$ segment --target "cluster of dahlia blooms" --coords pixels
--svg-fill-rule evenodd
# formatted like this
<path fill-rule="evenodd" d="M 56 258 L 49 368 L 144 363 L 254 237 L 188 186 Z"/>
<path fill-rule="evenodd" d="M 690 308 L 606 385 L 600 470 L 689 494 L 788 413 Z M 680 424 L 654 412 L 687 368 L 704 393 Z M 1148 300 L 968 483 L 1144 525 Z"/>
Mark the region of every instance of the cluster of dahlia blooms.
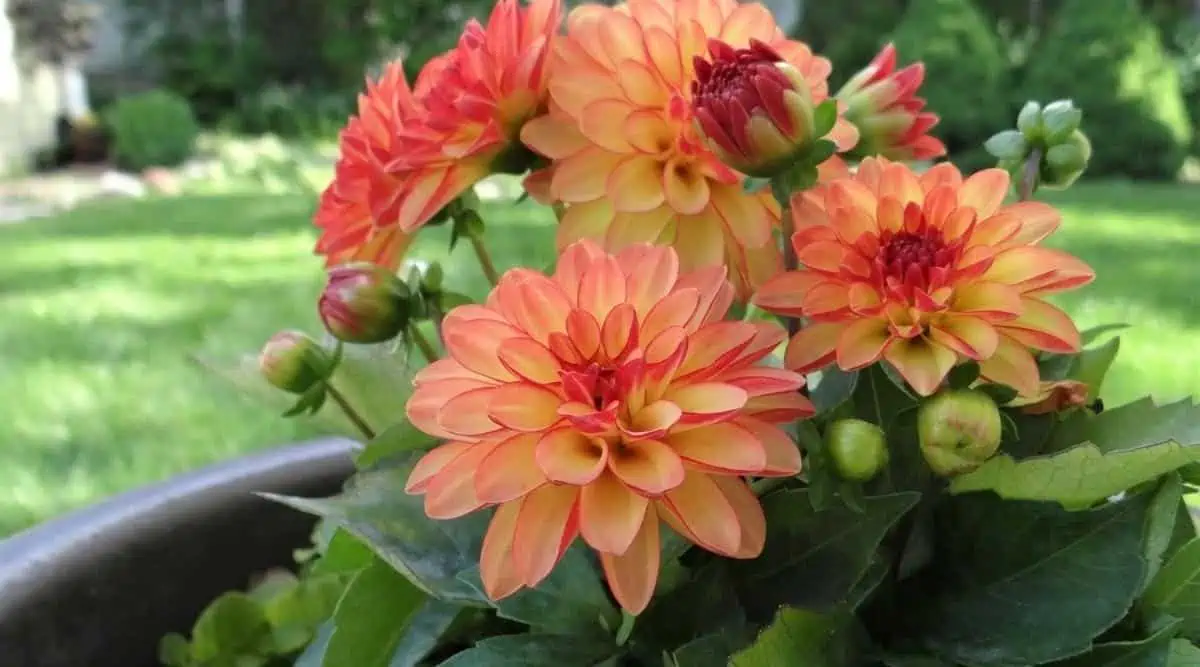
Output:
<path fill-rule="evenodd" d="M 423 345 L 432 362 L 418 373 L 406 413 L 413 426 L 443 441 L 416 464 L 405 491 L 423 495 L 428 516 L 439 520 L 494 509 L 479 561 L 485 592 L 495 600 L 544 581 L 569 546 L 581 540 L 595 552 L 615 600 L 633 615 L 645 610 L 656 588 L 663 537 L 669 531 L 717 555 L 746 560 L 761 553 L 768 528 L 755 491 L 761 479 L 795 477 L 803 466 L 793 424 L 813 416 L 805 375 L 835 367 L 849 372 L 881 363 L 918 400 L 940 394 L 956 365 L 978 364 L 978 383 L 1007 385 L 1031 405 L 1068 394 L 1041 382 L 1035 354 L 1078 351 L 1080 332 L 1047 297 L 1092 281 L 1092 269 L 1062 251 L 1039 246 L 1061 222 L 1052 206 L 1032 201 L 1005 204 L 1011 177 L 999 168 L 964 176 L 948 162 L 920 171 L 905 161 L 938 159 L 946 150 L 929 132 L 938 121 L 917 95 L 925 72 L 919 63 L 899 69 L 890 46 L 834 96 L 827 86 L 831 63 L 784 34 L 766 7 L 734 0 L 632 0 L 616 6 L 584 5 L 563 16 L 560 0 L 500 0 L 485 24 L 469 22 L 456 48 L 426 64 L 411 87 L 397 63 L 370 84 L 340 138 L 341 158 L 314 220 L 322 232 L 316 249 L 336 271 L 320 307 L 332 334 L 350 342 L 374 342 L 411 329 L 411 318 L 389 315 L 385 302 L 409 293 L 371 267 L 397 268 L 423 226 L 480 219 L 469 190 L 491 174 L 519 174 L 529 195 L 555 212 L 557 259 L 552 275 L 516 266 L 499 277 L 485 301 L 429 314 L 441 339 Z M 986 403 L 981 433 L 972 433 L 952 409 L 928 430 L 990 440 L 985 457 L 999 442 Z M 929 458 L 934 469 L 949 474 L 962 469 L 965 448 Z M 769 314 L 743 320 L 747 304 Z"/>

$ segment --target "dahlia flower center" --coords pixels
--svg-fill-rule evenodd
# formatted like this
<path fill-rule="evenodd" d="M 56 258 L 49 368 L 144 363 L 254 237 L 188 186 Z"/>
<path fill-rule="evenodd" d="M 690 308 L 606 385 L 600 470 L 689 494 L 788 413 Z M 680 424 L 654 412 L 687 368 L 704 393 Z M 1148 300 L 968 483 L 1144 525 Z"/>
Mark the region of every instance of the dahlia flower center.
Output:
<path fill-rule="evenodd" d="M 957 248 L 946 243 L 940 230 L 928 227 L 917 231 L 886 232 L 882 237 L 880 250 L 876 258 L 877 267 L 881 276 L 888 283 L 897 283 L 925 289 L 944 278 L 956 258 Z"/>
<path fill-rule="evenodd" d="M 620 399 L 623 392 L 622 374 L 619 368 L 612 366 L 602 366 L 596 363 L 591 363 L 581 370 L 564 370 L 560 373 L 565 392 L 570 400 L 590 405 L 596 410 L 603 410 L 611 403 Z"/>

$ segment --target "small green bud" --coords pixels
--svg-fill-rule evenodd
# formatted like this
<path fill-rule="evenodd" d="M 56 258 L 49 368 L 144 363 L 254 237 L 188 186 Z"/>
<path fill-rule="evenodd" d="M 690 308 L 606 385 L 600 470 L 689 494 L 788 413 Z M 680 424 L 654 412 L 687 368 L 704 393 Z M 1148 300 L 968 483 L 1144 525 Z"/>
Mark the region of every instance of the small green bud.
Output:
<path fill-rule="evenodd" d="M 421 283 L 422 290 L 427 293 L 434 294 L 439 293 L 442 289 L 444 277 L 444 272 L 439 263 L 435 262 L 428 266 L 424 273 Z"/>
<path fill-rule="evenodd" d="M 887 464 L 889 458 L 884 431 L 876 425 L 860 419 L 849 418 L 836 421 L 828 427 L 826 435 L 827 448 L 836 469 L 841 477 L 854 481 L 868 481 L 877 475 Z"/>
<path fill-rule="evenodd" d="M 1040 104 L 1034 101 L 1028 101 L 1018 113 L 1017 128 L 1031 143 L 1041 139 L 1043 130 L 1042 126 L 1041 109 Z"/>
<path fill-rule="evenodd" d="M 1024 134 L 1017 130 L 1006 130 L 994 135 L 985 142 L 985 148 L 988 152 L 999 160 L 1022 160 L 1028 153 L 1029 143 Z"/>
<path fill-rule="evenodd" d="M 1092 154 L 1092 148 L 1089 140 L 1081 131 L 1075 130 L 1064 142 L 1050 148 L 1046 153 L 1042 184 L 1049 189 L 1060 190 L 1067 188 L 1077 180 L 1085 170 Z"/>
<path fill-rule="evenodd" d="M 1053 146 L 1067 139 L 1072 133 L 1078 129 L 1082 120 L 1082 111 L 1074 106 L 1072 100 L 1059 100 L 1047 105 L 1042 111 L 1042 122 L 1044 129 L 1044 138 L 1048 145 Z"/>
<path fill-rule="evenodd" d="M 342 342 L 365 344 L 381 343 L 396 337 L 408 324 L 411 293 L 407 285 L 388 269 L 367 262 L 357 262 L 336 267 L 329 271 L 327 284 L 318 301 L 318 312 L 328 332 Z"/>
<path fill-rule="evenodd" d="M 271 337 L 264 346 L 259 356 L 258 362 L 260 373 L 272 386 L 293 394 L 303 394 L 325 378 L 329 371 L 332 360 L 328 353 L 314 340 L 302 332 L 290 330 L 278 333 Z"/>
<path fill-rule="evenodd" d="M 993 456 L 999 447 L 1002 436 L 1002 426 L 1000 412 L 994 401 L 985 393 L 974 390 L 948 390 L 938 394 L 923 404 L 918 413 L 918 435 L 922 452 L 927 463 L 934 472 L 942 476 L 951 476 L 973 470 Z"/>

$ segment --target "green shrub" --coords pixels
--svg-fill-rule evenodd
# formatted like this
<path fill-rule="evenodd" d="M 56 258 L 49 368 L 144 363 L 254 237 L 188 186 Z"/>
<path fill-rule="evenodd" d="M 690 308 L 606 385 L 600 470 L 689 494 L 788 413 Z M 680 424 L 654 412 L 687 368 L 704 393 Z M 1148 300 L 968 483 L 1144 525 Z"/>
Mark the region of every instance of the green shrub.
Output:
<path fill-rule="evenodd" d="M 1084 129 L 1093 137 L 1095 151 L 1089 167 L 1089 175 L 1118 175 L 1147 179 L 1173 179 L 1178 173 L 1191 143 L 1191 130 L 1181 90 L 1179 73 L 1164 48 L 1157 29 L 1132 0 L 1067 0 L 1033 55 L 1026 84 L 1019 89 L 1031 99 L 1045 100 L 1069 97 L 1084 111 Z"/>
<path fill-rule="evenodd" d="M 928 72 L 920 93 L 928 100 L 929 109 L 941 115 L 941 122 L 934 131 L 946 144 L 952 156 L 962 156 L 975 167 L 982 144 L 989 136 L 1007 124 L 1015 112 L 1007 98 L 1008 63 L 999 39 L 993 27 L 969 0 L 913 0 L 893 37 L 900 59 L 905 62 L 924 61 Z"/>
<path fill-rule="evenodd" d="M 197 122 L 187 101 L 175 93 L 163 90 L 155 90 L 118 99 L 106 112 L 105 117 L 112 139 L 112 151 L 119 165 L 124 168 L 138 171 L 153 166 L 175 166 L 183 162 L 192 154 L 199 129 Z"/>

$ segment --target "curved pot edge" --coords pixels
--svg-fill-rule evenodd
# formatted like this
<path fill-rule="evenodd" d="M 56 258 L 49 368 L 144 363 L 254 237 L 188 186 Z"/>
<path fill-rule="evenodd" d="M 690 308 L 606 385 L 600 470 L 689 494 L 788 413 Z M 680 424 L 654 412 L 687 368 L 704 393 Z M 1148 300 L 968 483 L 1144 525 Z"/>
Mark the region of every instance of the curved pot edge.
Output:
<path fill-rule="evenodd" d="M 213 503 L 242 502 L 256 492 L 288 492 L 298 474 L 316 468 L 329 470 L 329 477 L 348 477 L 354 470 L 352 454 L 360 445 L 349 439 L 330 437 L 276 447 L 210 465 L 119 494 L 44 522 L 0 541 L 0 592 L 0 613 L 13 599 L 9 595 L 21 589 L 20 582 L 29 579 L 29 571 L 47 563 L 62 563 L 65 559 L 86 558 L 87 553 L 79 553 L 80 547 L 101 539 L 111 543 L 114 539 L 135 542 L 140 538 L 135 532 L 150 522 L 159 525 L 178 523 L 193 510 L 191 499 L 202 493 Z"/>

